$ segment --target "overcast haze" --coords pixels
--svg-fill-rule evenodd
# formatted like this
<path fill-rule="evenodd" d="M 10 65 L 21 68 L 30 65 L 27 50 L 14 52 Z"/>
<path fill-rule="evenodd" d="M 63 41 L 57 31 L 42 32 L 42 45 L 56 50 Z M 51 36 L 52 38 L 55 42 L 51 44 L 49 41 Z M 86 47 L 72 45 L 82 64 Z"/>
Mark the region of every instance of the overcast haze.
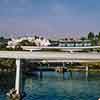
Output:
<path fill-rule="evenodd" d="M 71 36 L 75 35 L 76 37 L 79 36 L 86 35 L 84 34 L 90 31 L 97 32 L 99 32 L 100 30 L 100 0 L 0 0 L 0 31 L 2 32 L 6 32 L 13 36 L 14 35 L 13 32 L 19 32 L 21 33 L 17 33 L 17 35 L 21 35 L 20 36 L 26 34 L 25 32 L 29 32 L 31 32 L 43 35 L 44 36 L 52 37 Z M 0 34 L 1 35 L 7 36 L 7 34 L 1 33 Z M 24 32 L 22 35 L 22 33 L 21 32 Z M 30 34 L 31 36 L 31 33 Z"/>

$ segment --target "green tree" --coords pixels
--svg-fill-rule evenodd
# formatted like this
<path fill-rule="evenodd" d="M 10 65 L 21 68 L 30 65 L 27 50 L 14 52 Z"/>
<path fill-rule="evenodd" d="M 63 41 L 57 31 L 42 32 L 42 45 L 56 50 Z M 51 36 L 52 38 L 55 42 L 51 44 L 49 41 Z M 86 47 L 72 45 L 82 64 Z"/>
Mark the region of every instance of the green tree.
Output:
<path fill-rule="evenodd" d="M 91 40 L 91 42 L 92 46 L 96 46 L 97 45 L 97 41 L 95 40 Z"/>
<path fill-rule="evenodd" d="M 16 51 L 23 51 L 23 50 L 20 45 L 16 45 L 14 49 Z"/>
<path fill-rule="evenodd" d="M 14 68 L 15 66 L 15 60 L 13 59 L 0 59 L 0 68 Z"/>
<path fill-rule="evenodd" d="M 76 42 L 75 42 L 74 38 L 70 38 L 70 40 L 74 47 L 76 46 Z"/>
<path fill-rule="evenodd" d="M 98 34 L 98 40 L 100 40 L 100 31 Z"/>
<path fill-rule="evenodd" d="M 4 37 L 0 37 L 0 41 L 4 41 L 5 40 Z"/>
<path fill-rule="evenodd" d="M 65 41 L 68 41 L 68 38 L 65 38 Z"/>
<path fill-rule="evenodd" d="M 84 41 L 87 39 L 85 37 L 81 37 L 81 39 L 80 39 L 82 42 L 82 46 L 84 46 Z"/>
<path fill-rule="evenodd" d="M 24 40 L 18 43 L 20 44 L 17 45 L 24 46 L 36 46 L 35 42 L 31 42 L 27 40 Z"/>
<path fill-rule="evenodd" d="M 93 32 L 89 32 L 88 34 L 88 38 L 89 40 L 93 40 L 95 36 Z"/>
<path fill-rule="evenodd" d="M 24 46 L 30 45 L 30 42 L 27 40 L 21 40 L 23 41 L 19 42 L 19 45 Z"/>
<path fill-rule="evenodd" d="M 100 45 L 100 39 L 98 39 L 97 44 L 99 47 Z"/>
<path fill-rule="evenodd" d="M 72 38 L 70 38 L 70 41 L 74 41 L 74 39 Z"/>

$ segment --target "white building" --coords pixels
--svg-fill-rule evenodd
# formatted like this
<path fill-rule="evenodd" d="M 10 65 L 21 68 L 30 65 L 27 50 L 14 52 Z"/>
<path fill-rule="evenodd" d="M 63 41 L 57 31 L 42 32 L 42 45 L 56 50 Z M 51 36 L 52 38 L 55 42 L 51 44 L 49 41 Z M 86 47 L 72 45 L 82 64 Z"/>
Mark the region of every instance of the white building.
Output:
<path fill-rule="evenodd" d="M 50 45 L 50 44 L 49 40 L 45 39 L 45 38 L 41 40 L 40 38 L 38 39 L 37 39 L 33 42 L 35 42 L 37 46 L 46 46 Z"/>
<path fill-rule="evenodd" d="M 22 38 L 19 38 L 15 39 L 13 37 L 11 41 L 8 41 L 8 46 L 6 47 L 11 48 L 9 47 L 15 48 L 16 45 L 18 45 L 18 43 L 24 40 L 28 40 L 30 42 L 36 42 L 34 43 L 38 46 L 46 46 L 50 45 L 50 44 L 49 40 L 45 39 L 46 38 L 41 39 L 41 37 L 40 37 L 36 39 L 34 38 L 36 37 L 20 37 Z"/>

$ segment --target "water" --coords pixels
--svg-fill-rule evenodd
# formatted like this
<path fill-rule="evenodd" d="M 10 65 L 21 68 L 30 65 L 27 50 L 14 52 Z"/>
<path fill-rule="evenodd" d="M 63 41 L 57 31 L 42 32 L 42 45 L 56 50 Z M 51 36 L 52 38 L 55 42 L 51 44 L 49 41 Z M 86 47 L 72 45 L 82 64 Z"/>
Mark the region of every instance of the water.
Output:
<path fill-rule="evenodd" d="M 40 77 L 34 76 L 24 76 L 22 82 L 23 91 L 26 93 L 26 97 L 22 100 L 98 100 L 98 99 L 100 96 L 100 73 L 91 73 L 75 72 L 69 73 L 71 72 L 66 72 L 64 75 L 60 73 L 52 72 L 44 72 L 43 75 L 43 79 L 38 78 Z M 5 95 L 5 94 L 9 89 L 10 88 L 14 87 L 14 75 L 8 74 L 10 75 L 2 75 L 1 73 L 0 78 L 0 100 L 5 100 L 7 99 Z"/>

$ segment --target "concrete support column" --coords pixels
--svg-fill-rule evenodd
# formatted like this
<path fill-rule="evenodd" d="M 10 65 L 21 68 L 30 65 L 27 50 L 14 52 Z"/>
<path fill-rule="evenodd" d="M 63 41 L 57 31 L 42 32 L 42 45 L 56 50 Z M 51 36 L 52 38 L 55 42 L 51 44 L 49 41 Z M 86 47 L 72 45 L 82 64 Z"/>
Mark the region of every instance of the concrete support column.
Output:
<path fill-rule="evenodd" d="M 87 65 L 86 67 L 86 81 L 88 78 L 88 73 L 89 69 Z"/>
<path fill-rule="evenodd" d="M 65 70 L 65 63 L 63 61 L 63 74 Z"/>
<path fill-rule="evenodd" d="M 63 69 L 65 67 L 65 63 L 63 61 Z"/>
<path fill-rule="evenodd" d="M 41 66 L 42 68 L 41 62 L 40 64 L 40 79 L 44 78 L 43 77 L 43 72 Z"/>
<path fill-rule="evenodd" d="M 31 50 L 30 48 L 30 52 L 33 52 L 32 48 Z"/>
<path fill-rule="evenodd" d="M 73 50 L 70 50 L 70 53 L 73 53 Z"/>
<path fill-rule="evenodd" d="M 63 76 L 63 80 L 65 80 L 65 63 L 63 61 L 63 70 L 62 68 Z"/>
<path fill-rule="evenodd" d="M 43 79 L 43 72 L 41 68 L 40 73 L 40 79 Z"/>
<path fill-rule="evenodd" d="M 16 75 L 15 86 L 16 94 L 19 94 L 20 84 L 20 59 L 16 59 Z"/>
<path fill-rule="evenodd" d="M 48 62 L 48 69 L 50 67 Z"/>
<path fill-rule="evenodd" d="M 86 67 L 86 71 L 88 71 L 89 70 L 87 65 Z"/>

